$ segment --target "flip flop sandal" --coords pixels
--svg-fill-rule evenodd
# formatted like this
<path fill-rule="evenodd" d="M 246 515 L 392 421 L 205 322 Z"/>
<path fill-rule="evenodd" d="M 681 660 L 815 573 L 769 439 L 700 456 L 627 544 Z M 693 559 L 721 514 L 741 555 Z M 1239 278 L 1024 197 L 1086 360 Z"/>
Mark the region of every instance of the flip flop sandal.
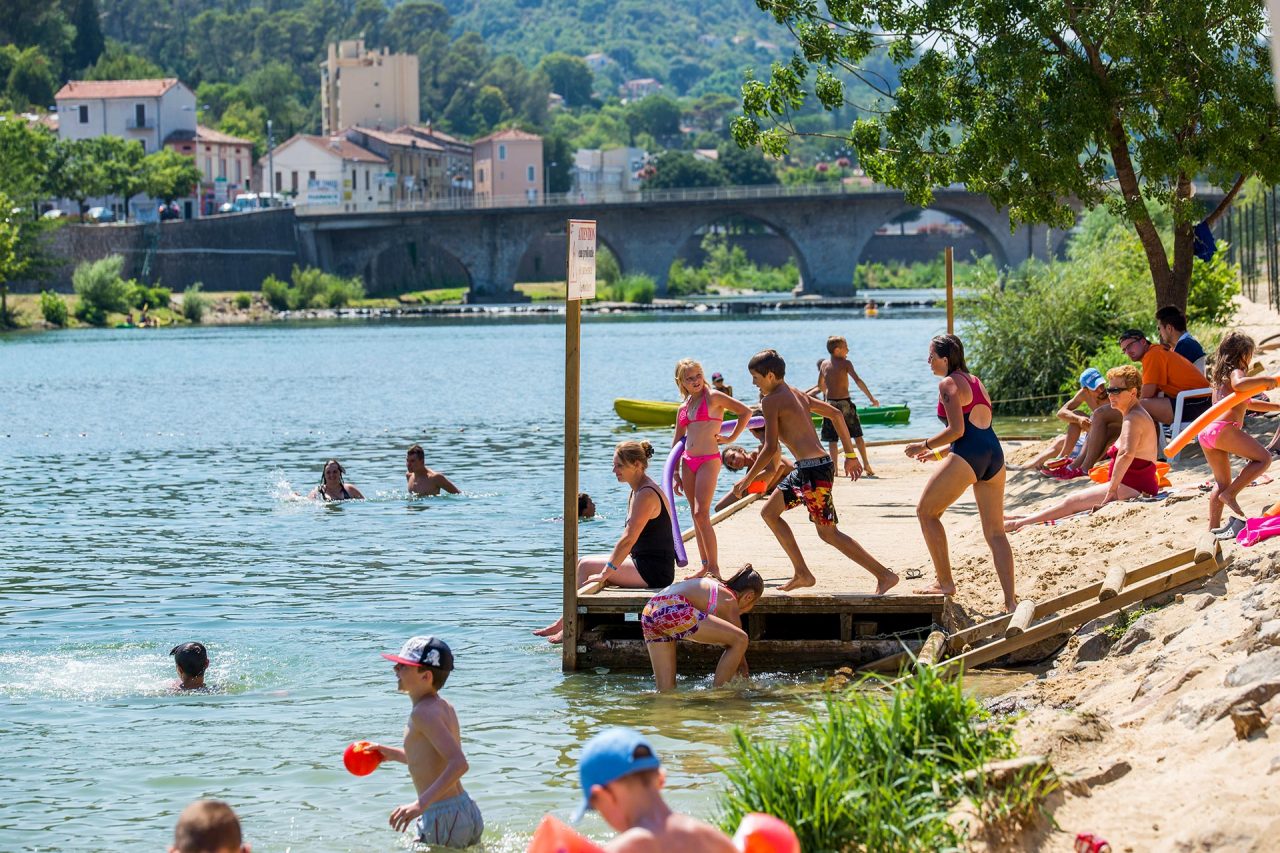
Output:
<path fill-rule="evenodd" d="M 915 580 L 923 578 L 923 572 L 917 568 L 913 568 L 906 570 L 904 577 L 907 580 Z"/>

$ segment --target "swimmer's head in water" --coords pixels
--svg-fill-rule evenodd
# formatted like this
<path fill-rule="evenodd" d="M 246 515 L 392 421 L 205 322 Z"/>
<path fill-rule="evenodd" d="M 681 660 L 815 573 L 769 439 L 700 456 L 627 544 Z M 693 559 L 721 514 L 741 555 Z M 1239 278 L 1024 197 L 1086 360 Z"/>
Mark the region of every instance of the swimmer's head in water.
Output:
<path fill-rule="evenodd" d="M 589 494 L 581 491 L 578 495 L 577 512 L 579 519 L 584 518 L 589 519 L 595 517 L 596 509 L 594 503 Z"/>
<path fill-rule="evenodd" d="M 176 665 L 185 674 L 192 677 L 201 677 L 209 666 L 209 659 L 205 646 L 198 642 L 187 642 L 171 648 L 170 655 L 174 657 Z"/>
<path fill-rule="evenodd" d="M 331 459 L 326 462 L 322 471 L 322 483 L 327 482 L 331 476 L 336 479 L 337 482 L 341 482 L 345 474 L 345 468 L 335 459 Z"/>
<path fill-rule="evenodd" d="M 704 383 L 703 374 L 703 369 L 700 363 L 693 359 L 687 358 L 679 360 L 675 369 L 675 380 L 682 396 L 688 396 L 701 390 Z"/>
<path fill-rule="evenodd" d="M 186 807 L 181 814 L 175 827 L 173 844 L 169 853 L 247 853 L 248 847 L 243 845 L 241 826 L 235 812 L 226 803 L 215 800 L 197 800 Z"/>
<path fill-rule="evenodd" d="M 827 341 L 826 346 L 828 353 L 835 356 L 837 349 L 844 349 L 847 353 L 848 347 L 846 339 L 842 336 L 830 336 Z"/>
<path fill-rule="evenodd" d="M 421 461 L 425 459 L 425 454 L 423 448 L 418 444 L 412 444 L 407 451 L 407 457 L 411 459 L 415 458 Z"/>

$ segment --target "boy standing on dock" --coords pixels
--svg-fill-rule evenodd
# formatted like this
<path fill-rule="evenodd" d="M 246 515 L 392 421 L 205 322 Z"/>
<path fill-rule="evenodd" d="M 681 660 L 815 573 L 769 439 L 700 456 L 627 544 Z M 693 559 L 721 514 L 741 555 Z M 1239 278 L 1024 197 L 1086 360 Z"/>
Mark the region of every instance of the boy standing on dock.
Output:
<path fill-rule="evenodd" d="M 462 848 L 478 843 L 483 832 L 483 818 L 478 808 L 459 782 L 469 767 L 461 748 L 459 723 L 455 710 L 439 694 L 454 666 L 452 651 L 442 640 L 429 636 L 415 636 L 406 641 L 397 654 L 383 653 L 383 657 L 394 662 L 399 691 L 407 693 L 414 704 L 405 729 L 403 748 L 375 744 L 374 748 L 386 758 L 407 764 L 418 795 L 416 800 L 393 810 L 389 822 L 398 833 L 415 821 L 419 843 Z"/>
<path fill-rule="evenodd" d="M 785 591 L 813 586 L 817 580 L 808 568 L 791 529 L 781 516 L 787 510 L 803 502 L 820 539 L 872 573 L 877 582 L 875 595 L 882 595 L 898 583 L 899 577 L 881 564 L 851 537 L 840 531 L 832 493 L 835 471 L 832 458 L 824 453 L 809 419 L 810 410 L 830 418 L 844 448 L 844 472 L 856 480 L 862 473 L 843 414 L 831 405 L 810 397 L 785 382 L 785 362 L 775 350 L 765 350 L 756 354 L 748 363 L 753 382 L 761 392 L 765 432 L 764 444 L 743 481 L 734 487 L 735 496 L 746 491 L 741 483 L 752 483 L 779 451 L 779 442 L 786 445 L 795 459 L 795 470 L 780 482 L 776 490 L 766 501 L 761 514 L 794 566 L 794 577 L 780 588 Z"/>
<path fill-rule="evenodd" d="M 869 462 L 860 422 L 855 405 L 850 398 L 849 379 L 853 380 L 869 400 L 872 406 L 879 406 L 878 400 L 873 396 L 848 359 L 849 348 L 846 339 L 841 336 L 830 336 L 827 342 L 827 349 L 830 357 L 819 362 L 818 391 L 824 394 L 827 401 L 839 411 L 849 432 L 856 443 L 866 477 L 875 477 Z M 829 455 L 835 459 L 838 435 L 832 419 L 825 418 L 822 425 L 821 439 L 828 444 Z"/>

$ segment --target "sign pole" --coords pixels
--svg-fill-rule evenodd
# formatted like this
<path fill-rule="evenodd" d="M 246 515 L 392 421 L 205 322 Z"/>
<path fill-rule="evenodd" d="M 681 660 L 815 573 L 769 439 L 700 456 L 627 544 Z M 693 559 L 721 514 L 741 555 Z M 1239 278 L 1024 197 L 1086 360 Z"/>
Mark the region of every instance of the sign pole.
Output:
<path fill-rule="evenodd" d="M 944 256 L 946 291 L 947 334 L 954 334 L 954 287 L 953 266 L 954 248 L 948 245 L 944 251 Z"/>
<path fill-rule="evenodd" d="M 563 639 L 562 648 L 562 669 L 567 672 L 577 670 L 578 638 L 577 588 L 576 577 L 578 550 L 578 519 L 577 510 L 579 451 L 580 352 L 581 299 L 595 297 L 595 237 L 596 225 L 594 221 L 569 220 L 567 230 L 565 390 L 564 534 L 562 597 Z"/>

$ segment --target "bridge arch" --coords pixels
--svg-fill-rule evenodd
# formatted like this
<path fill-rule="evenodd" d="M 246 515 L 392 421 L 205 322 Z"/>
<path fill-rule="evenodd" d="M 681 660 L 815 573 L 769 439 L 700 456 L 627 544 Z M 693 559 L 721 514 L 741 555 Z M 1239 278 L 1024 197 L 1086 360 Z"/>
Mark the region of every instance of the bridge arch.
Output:
<path fill-rule="evenodd" d="M 756 211 L 736 211 L 706 217 L 676 244 L 671 266 L 678 260 L 685 261 L 687 266 L 701 266 L 705 259 L 701 244 L 706 235 L 716 228 L 724 227 L 727 240 L 733 245 L 741 246 L 748 255 L 748 259 L 760 266 L 782 266 L 789 260 L 794 261 L 799 273 L 800 281 L 796 282 L 797 286 L 809 279 L 809 269 L 806 257 L 799 244 L 788 232 L 788 227 L 780 220 Z M 743 234 L 733 234 L 733 228 L 756 226 L 764 230 L 754 235 L 748 230 Z M 753 241 L 741 238 L 753 236 L 761 238 Z M 781 249 L 789 257 L 781 257 Z"/>
<path fill-rule="evenodd" d="M 399 230 L 371 247 L 361 272 L 369 295 L 392 295 L 428 289 L 451 287 L 473 288 L 475 283 L 471 269 L 461 257 L 445 247 L 442 242 L 415 228 Z"/>
<path fill-rule="evenodd" d="M 549 226 L 547 230 L 537 232 L 528 239 L 517 266 L 516 280 L 522 282 L 563 282 L 567 276 L 566 263 L 566 227 L 562 220 Z M 614 237 L 609 230 L 598 226 L 596 237 L 598 246 L 607 250 L 617 264 L 621 274 L 628 274 L 614 244 Z"/>
<path fill-rule="evenodd" d="M 872 241 L 878 236 L 875 232 L 886 224 L 897 222 L 903 217 L 910 215 L 916 218 L 925 213 L 934 212 L 953 217 L 968 227 L 986 248 L 997 265 L 1003 268 L 1010 264 L 1010 251 L 990 223 L 959 206 L 941 202 L 922 208 L 910 205 L 902 205 L 892 210 L 875 229 L 867 236 L 858 250 L 856 264 L 862 264 L 868 248 Z M 1003 222 L 1007 227 L 1007 218 Z"/>

